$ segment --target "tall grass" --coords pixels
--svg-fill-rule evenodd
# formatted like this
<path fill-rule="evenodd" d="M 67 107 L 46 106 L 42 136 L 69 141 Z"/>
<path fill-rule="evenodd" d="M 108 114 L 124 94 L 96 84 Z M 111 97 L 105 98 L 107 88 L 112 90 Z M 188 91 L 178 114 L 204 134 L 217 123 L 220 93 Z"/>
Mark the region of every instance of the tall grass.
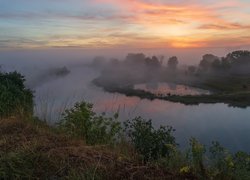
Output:
<path fill-rule="evenodd" d="M 68 97 L 61 97 L 60 99 L 56 98 L 55 92 L 49 90 L 46 92 L 44 92 L 40 94 L 37 94 L 35 99 L 34 114 L 41 120 L 47 123 L 52 125 L 60 121 L 62 118 L 63 113 L 68 109 L 74 106 L 78 99 L 79 100 L 84 99 L 81 97 L 77 97 L 76 94 L 69 95 Z"/>

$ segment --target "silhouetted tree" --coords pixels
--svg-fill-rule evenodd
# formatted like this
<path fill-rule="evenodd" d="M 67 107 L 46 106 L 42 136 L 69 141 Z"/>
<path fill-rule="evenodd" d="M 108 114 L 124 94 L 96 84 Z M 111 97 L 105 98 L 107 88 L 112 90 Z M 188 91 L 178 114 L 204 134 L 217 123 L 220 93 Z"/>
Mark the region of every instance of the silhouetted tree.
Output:
<path fill-rule="evenodd" d="M 126 58 L 125 61 L 126 64 L 131 65 L 141 65 L 145 64 L 145 60 L 146 56 L 142 53 L 136 53 L 138 54 L 130 53 L 129 53 Z"/>
<path fill-rule="evenodd" d="M 245 51 L 235 51 L 231 53 L 228 54 L 226 58 L 231 64 L 235 66 L 242 65 L 250 64 L 250 51 L 243 50 Z"/>
<path fill-rule="evenodd" d="M 230 69 L 231 65 L 228 59 L 223 57 L 222 56 L 221 62 L 221 66 L 222 70 L 226 70 Z"/>
<path fill-rule="evenodd" d="M 171 57 L 170 57 L 168 61 L 168 67 L 174 70 L 177 69 L 178 61 L 177 57 L 175 56 Z"/>
<path fill-rule="evenodd" d="M 227 56 L 227 58 L 234 60 L 241 59 L 239 58 L 246 57 L 250 57 L 250 51 L 244 50 L 238 50 L 240 51 L 235 51 L 231 53 L 230 52 Z"/>
<path fill-rule="evenodd" d="M 148 67 L 153 68 L 159 68 L 161 65 L 157 57 L 155 56 L 151 57 L 153 58 L 149 58 L 149 57 L 145 59 L 145 62 Z"/>
<path fill-rule="evenodd" d="M 211 54 L 206 54 L 206 56 L 205 54 L 200 62 L 199 66 L 201 69 L 206 71 L 210 69 L 209 68 L 213 65 L 211 64 L 215 61 L 218 61 L 216 62 L 217 64 L 219 59 L 218 57 Z"/>
<path fill-rule="evenodd" d="M 219 70 L 221 67 L 221 61 L 219 59 L 215 59 L 212 63 L 211 65 L 214 70 Z"/>

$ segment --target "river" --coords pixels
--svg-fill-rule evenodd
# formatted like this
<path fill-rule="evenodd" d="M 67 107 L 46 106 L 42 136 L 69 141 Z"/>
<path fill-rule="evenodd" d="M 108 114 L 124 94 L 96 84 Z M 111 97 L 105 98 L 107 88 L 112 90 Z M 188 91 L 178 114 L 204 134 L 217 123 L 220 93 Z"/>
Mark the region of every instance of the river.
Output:
<path fill-rule="evenodd" d="M 91 68 L 83 67 L 74 67 L 68 76 L 46 82 L 35 88 L 35 99 L 36 105 L 35 109 L 36 113 L 41 119 L 45 119 L 50 123 L 55 123 L 61 118 L 60 114 L 67 108 L 72 107 L 73 104 L 78 101 L 85 100 L 94 104 L 94 110 L 99 113 L 106 112 L 107 115 L 111 115 L 118 111 L 120 115 L 120 120 L 123 121 L 137 116 L 141 116 L 147 119 L 151 119 L 155 127 L 159 127 L 161 125 L 168 125 L 172 126 L 177 130 L 174 134 L 181 148 L 184 149 L 188 146 L 190 137 L 195 137 L 202 143 L 208 146 L 210 145 L 212 141 L 218 141 L 225 147 L 234 152 L 240 150 L 250 152 L 250 138 L 249 134 L 250 130 L 250 108 L 245 109 L 229 107 L 224 104 L 214 104 L 186 105 L 160 100 L 142 100 L 137 97 L 127 97 L 121 94 L 104 92 L 101 88 L 95 86 L 90 82 L 99 75 L 98 71 Z"/>

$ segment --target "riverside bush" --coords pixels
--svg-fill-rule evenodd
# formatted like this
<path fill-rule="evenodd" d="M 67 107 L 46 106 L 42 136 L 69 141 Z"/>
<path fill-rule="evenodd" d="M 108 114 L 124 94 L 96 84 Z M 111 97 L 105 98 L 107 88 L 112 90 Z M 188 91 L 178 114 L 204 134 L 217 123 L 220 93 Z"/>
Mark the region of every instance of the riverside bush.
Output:
<path fill-rule="evenodd" d="M 114 117 L 108 118 L 110 117 L 105 117 L 105 114 L 99 115 L 98 115 L 92 110 L 93 106 L 92 104 L 82 101 L 84 102 L 76 103 L 74 107 L 64 112 L 62 121 L 59 123 L 59 127 L 63 130 L 70 135 L 81 138 L 85 140 L 87 144 L 93 145 L 98 144 L 110 144 L 114 143 L 117 139 L 120 133 L 121 129 L 120 122 L 117 121 L 118 115 L 116 114 L 115 113 Z"/>
<path fill-rule="evenodd" d="M 27 115 L 28 113 L 32 114 L 33 110 L 33 95 L 31 91 L 24 86 L 25 78 L 20 74 L 16 72 L 4 73 L 0 72 L 0 117 L 7 117 L 14 114 L 16 115 L 18 114 Z"/>
<path fill-rule="evenodd" d="M 125 128 L 124 130 L 129 138 L 130 138 L 131 142 L 135 148 L 143 157 L 144 162 L 146 162 L 150 160 L 155 160 L 161 157 L 165 157 L 169 155 L 171 148 L 169 147 L 174 146 L 176 146 L 175 137 L 171 135 L 174 130 L 172 127 L 168 126 L 166 127 L 162 126 L 158 129 L 154 129 L 151 120 L 146 120 L 140 117 L 136 117 L 135 119 L 129 120 L 124 123 Z"/>

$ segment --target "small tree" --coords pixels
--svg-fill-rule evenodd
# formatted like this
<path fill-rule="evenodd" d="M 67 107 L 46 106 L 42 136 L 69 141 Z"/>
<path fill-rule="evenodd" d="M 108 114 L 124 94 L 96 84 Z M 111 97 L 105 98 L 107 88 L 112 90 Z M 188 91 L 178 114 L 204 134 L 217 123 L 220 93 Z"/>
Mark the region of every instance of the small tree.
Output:
<path fill-rule="evenodd" d="M 177 69 L 178 62 L 178 58 L 175 56 L 171 57 L 170 57 L 168 61 L 168 66 L 169 68 L 174 70 Z"/>

